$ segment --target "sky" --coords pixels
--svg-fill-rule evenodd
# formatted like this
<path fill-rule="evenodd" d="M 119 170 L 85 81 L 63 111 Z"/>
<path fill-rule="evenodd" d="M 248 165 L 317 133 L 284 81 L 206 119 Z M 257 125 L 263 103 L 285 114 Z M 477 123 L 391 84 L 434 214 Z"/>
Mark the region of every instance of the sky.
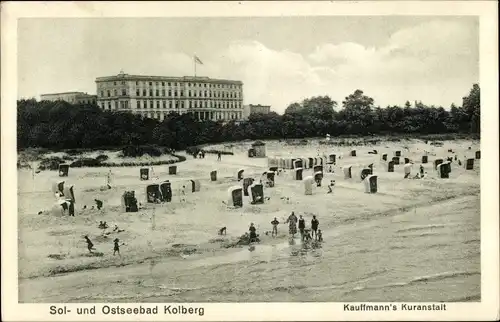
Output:
<path fill-rule="evenodd" d="M 244 82 L 244 104 L 269 104 L 274 112 L 282 113 L 289 104 L 314 96 L 329 95 L 341 108 L 343 99 L 357 89 L 374 98 L 376 106 L 399 105 L 417 100 L 429 105 L 444 106 L 447 110 L 451 104 L 461 105 L 463 96 L 467 95 L 473 83 L 479 83 L 479 23 L 477 17 L 440 16 L 323 16 L 319 17 L 286 17 L 188 18 L 21 18 L 18 25 L 18 98 L 39 98 L 39 94 L 70 91 L 96 92 L 95 77 L 117 75 L 122 69 L 126 74 L 169 76 L 194 76 L 193 55 L 197 55 L 204 64 L 197 67 L 197 76 L 238 80 Z"/>

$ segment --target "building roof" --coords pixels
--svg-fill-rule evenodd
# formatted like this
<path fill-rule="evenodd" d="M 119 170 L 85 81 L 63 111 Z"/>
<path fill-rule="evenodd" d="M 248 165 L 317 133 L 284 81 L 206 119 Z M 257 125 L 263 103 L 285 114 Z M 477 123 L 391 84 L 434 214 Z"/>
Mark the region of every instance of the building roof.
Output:
<path fill-rule="evenodd" d="M 119 80 L 140 80 L 163 81 L 183 81 L 215 83 L 219 83 L 234 84 L 242 85 L 244 83 L 236 80 L 216 79 L 206 77 L 196 76 L 198 77 L 190 76 L 177 77 L 169 76 L 156 76 L 140 75 L 118 74 L 118 75 L 99 77 L 96 78 L 96 82 L 112 81 Z"/>
<path fill-rule="evenodd" d="M 95 95 L 82 92 L 72 91 L 71 91 L 69 92 L 51 93 L 41 94 L 41 96 L 58 95 L 66 95 L 73 94 L 80 95 L 93 96 L 97 96 Z"/>
<path fill-rule="evenodd" d="M 264 142 L 260 141 L 256 141 L 251 145 L 254 146 L 264 146 L 265 144 Z"/>
<path fill-rule="evenodd" d="M 270 107 L 270 105 L 253 104 L 250 104 L 247 106 L 252 107 Z"/>

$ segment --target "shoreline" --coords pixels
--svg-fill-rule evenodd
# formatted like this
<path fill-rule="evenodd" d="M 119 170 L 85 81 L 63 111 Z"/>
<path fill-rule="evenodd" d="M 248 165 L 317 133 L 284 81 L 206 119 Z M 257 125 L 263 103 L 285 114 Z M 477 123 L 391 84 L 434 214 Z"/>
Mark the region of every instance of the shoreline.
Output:
<path fill-rule="evenodd" d="M 239 252 L 250 246 L 248 245 L 230 245 L 237 242 L 239 238 L 236 236 L 218 236 L 204 241 L 198 244 L 183 244 L 181 240 L 166 247 L 147 252 L 147 256 L 143 257 L 133 258 L 128 261 L 119 263 L 115 260 L 107 258 L 105 262 L 95 262 L 83 265 L 86 267 L 78 268 L 78 265 L 58 266 L 49 269 L 47 273 L 22 277 L 17 278 L 20 280 L 32 280 L 36 279 L 58 277 L 86 271 L 105 269 L 112 267 L 121 267 L 138 265 L 145 265 L 147 261 L 157 261 L 160 263 L 169 260 L 183 261 L 187 259 L 181 255 L 187 255 L 188 260 L 200 260 L 210 256 L 223 254 L 228 255 Z M 381 219 L 402 214 L 416 207 L 430 207 L 451 201 L 464 199 L 479 196 L 479 192 L 474 191 L 445 197 L 438 197 L 428 202 L 420 202 L 371 214 L 369 218 L 362 217 L 356 218 L 351 218 L 337 221 L 334 228 L 327 224 L 326 228 L 322 229 L 324 236 L 335 236 L 335 231 L 338 227 L 347 226 L 354 221 L 359 220 L 358 226 L 368 223 L 368 219 Z M 288 232 L 288 224 L 281 223 L 280 232 L 277 238 L 265 235 L 266 229 L 258 234 L 262 242 L 255 244 L 258 246 L 275 246 L 285 242 L 290 239 Z M 297 234 L 294 239 L 296 241 L 300 239 L 300 234 Z M 229 243 L 228 247 L 223 246 L 225 243 Z"/>

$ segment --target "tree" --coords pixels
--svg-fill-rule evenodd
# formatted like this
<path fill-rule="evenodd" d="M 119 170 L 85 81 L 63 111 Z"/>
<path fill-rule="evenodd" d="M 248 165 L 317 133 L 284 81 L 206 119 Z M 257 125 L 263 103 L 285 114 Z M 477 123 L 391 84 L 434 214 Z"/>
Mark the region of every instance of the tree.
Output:
<path fill-rule="evenodd" d="M 344 113 L 345 121 L 349 122 L 350 133 L 359 133 L 366 134 L 370 132 L 372 128 L 373 124 L 374 117 L 373 110 L 374 101 L 371 97 L 364 95 L 363 91 L 358 89 L 352 94 L 345 98 L 346 99 L 342 102 L 344 109 Z"/>
<path fill-rule="evenodd" d="M 286 108 L 284 113 L 286 114 L 290 114 L 299 112 L 302 108 L 301 104 L 295 102 L 291 104 Z"/>
<path fill-rule="evenodd" d="M 469 118 L 470 126 L 470 133 L 480 133 L 480 88 L 478 84 L 473 84 L 473 86 L 469 93 L 469 95 L 463 98 L 463 108 L 467 114 Z"/>

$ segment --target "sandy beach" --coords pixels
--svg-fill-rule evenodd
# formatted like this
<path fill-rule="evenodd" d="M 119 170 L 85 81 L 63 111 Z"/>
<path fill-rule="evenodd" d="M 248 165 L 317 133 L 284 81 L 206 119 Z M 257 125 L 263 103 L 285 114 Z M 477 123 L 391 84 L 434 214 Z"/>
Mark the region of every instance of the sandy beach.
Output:
<path fill-rule="evenodd" d="M 252 142 L 210 148 L 232 150 L 235 155 L 223 155 L 220 162 L 215 154 L 206 154 L 205 159 L 195 159 L 188 155 L 186 161 L 177 163 L 177 175 L 168 175 L 168 166 L 154 166 L 150 181 L 139 181 L 139 167 L 93 168 L 70 168 L 69 177 L 59 179 L 57 171 L 42 171 L 33 178 L 30 170 L 18 170 L 19 276 L 19 301 L 24 303 L 41 302 L 200 302 L 285 301 L 480 301 L 480 160 L 475 160 L 474 170 L 464 170 L 464 157 L 473 158 L 480 142 L 464 141 L 445 141 L 442 148 L 415 141 L 385 142 L 372 146 L 342 147 L 320 145 L 315 140 L 304 146 L 292 146 L 276 141 L 266 142 L 268 157 L 310 157 L 331 153 L 340 155 L 333 174 L 325 172 L 322 187 L 313 187 L 313 195 L 304 195 L 304 183 L 293 179 L 291 169 L 277 175 L 275 187 L 264 189 L 264 196 L 270 198 L 261 205 L 251 205 L 245 200 L 243 208 L 234 209 L 226 207 L 228 187 L 242 184 L 237 179 L 237 171 L 244 168 L 246 177 L 259 178 L 268 168 L 267 158 L 248 158 L 247 150 Z M 290 244 L 286 219 L 292 211 L 304 217 L 309 227 L 313 213 L 319 219 L 324 241 L 318 249 L 302 244 L 299 236 Z M 396 165 L 394 173 L 388 173 L 380 156 L 386 152 L 390 159 L 396 149 L 413 161 L 412 176 L 417 173 L 425 150 L 429 152 L 429 163 L 423 165 L 428 175 L 423 179 L 404 179 L 403 165 Z M 61 216 L 52 189 L 52 183 L 61 180 L 75 188 L 76 217 Z M 146 204 L 145 185 L 158 180 L 171 180 L 174 194 L 171 204 Z M 247 232 L 250 223 L 254 223 L 263 240 L 251 250 L 248 246 L 228 248 L 222 246 Z M 378 193 L 366 193 L 358 172 L 371 162 L 378 179 Z M 453 162 L 449 179 L 439 179 L 432 160 L 456 155 L 463 163 Z M 142 206 L 138 213 L 125 213 L 120 198 L 125 190 L 134 190 Z M 111 228 L 117 225 L 125 231 L 103 236 L 98 221 L 106 221 Z M 274 216 L 281 222 L 277 239 L 266 235 Z M 83 235 L 88 235 L 95 245 L 97 255 L 88 255 Z M 113 256 L 113 241 L 117 237 L 123 244 L 120 256 Z M 112 173 L 112 189 L 101 191 L 110 168 Z M 352 165 L 353 179 L 345 179 L 341 169 L 346 165 Z M 89 209 L 96 197 L 104 202 L 103 210 Z M 190 192 L 191 181 L 195 179 L 201 182 L 200 192 Z M 327 183 L 336 179 L 334 193 L 327 194 Z M 186 202 L 180 201 L 179 192 L 186 185 Z M 210 181 L 211 170 L 218 170 L 218 181 Z M 217 230 L 227 226 L 227 236 L 217 236 Z M 355 158 L 348 154 L 353 148 L 358 152 Z M 306 169 L 303 176 L 312 175 L 312 169 Z M 377 148 L 378 154 L 367 154 Z"/>

